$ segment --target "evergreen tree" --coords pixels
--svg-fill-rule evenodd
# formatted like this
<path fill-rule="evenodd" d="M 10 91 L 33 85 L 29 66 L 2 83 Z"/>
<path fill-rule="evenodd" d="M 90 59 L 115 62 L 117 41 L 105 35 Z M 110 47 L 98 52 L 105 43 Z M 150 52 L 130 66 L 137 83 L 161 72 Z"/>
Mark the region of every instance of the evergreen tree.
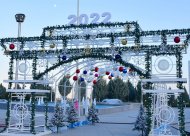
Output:
<path fill-rule="evenodd" d="M 7 99 L 8 95 L 8 93 L 6 93 L 6 89 L 2 84 L 1 82 L 0 87 L 0 99 Z"/>
<path fill-rule="evenodd" d="M 93 123 L 91 124 L 94 124 L 98 122 L 99 122 L 99 120 L 96 109 L 95 110 L 95 106 L 93 103 L 92 106 L 89 108 L 88 113 L 87 120 L 91 122 Z"/>
<path fill-rule="evenodd" d="M 146 131 L 146 115 L 144 111 L 143 105 L 140 106 L 139 115 L 137 117 L 136 122 L 135 122 L 133 130 L 141 131 L 142 132 L 142 136 L 144 136 Z"/>
<path fill-rule="evenodd" d="M 128 101 L 135 101 L 135 89 L 132 83 L 128 80 L 127 83 L 129 92 L 128 96 L 129 95 Z"/>
<path fill-rule="evenodd" d="M 115 98 L 120 99 L 124 101 L 125 101 L 126 98 L 128 93 L 127 90 L 127 85 L 119 78 L 115 78 L 114 80 L 110 80 L 109 84 L 108 82 L 108 88 L 107 86 L 108 92 L 108 98 Z"/>
<path fill-rule="evenodd" d="M 73 123 L 78 122 L 78 115 L 75 108 L 74 107 L 73 102 L 71 102 L 70 107 L 68 109 L 67 113 L 68 117 L 67 115 L 67 121 L 72 124 Z"/>
<path fill-rule="evenodd" d="M 51 120 L 52 125 L 56 127 L 57 129 L 57 134 L 58 132 L 59 127 L 62 127 L 66 125 L 66 122 L 65 117 L 63 112 L 63 108 L 60 106 L 58 105 L 60 104 L 56 104 L 54 111 L 54 113 Z"/>
<path fill-rule="evenodd" d="M 61 95 L 64 96 L 64 87 L 65 89 L 65 96 L 67 96 L 70 92 L 72 88 L 70 82 L 69 80 L 68 82 L 68 78 L 64 77 L 60 80 L 60 81 L 58 85 L 58 88 Z M 66 81 L 66 85 L 65 87 L 65 83 Z"/>
<path fill-rule="evenodd" d="M 185 103 L 185 104 L 189 104 L 190 101 L 189 96 L 185 87 L 184 88 L 183 99 Z"/>
<path fill-rule="evenodd" d="M 108 94 L 107 86 L 106 81 L 107 80 L 105 80 L 101 78 L 101 79 L 97 81 L 97 82 L 93 87 L 93 97 L 100 101 L 106 98 Z"/>
<path fill-rule="evenodd" d="M 136 87 L 137 96 L 136 94 L 136 96 L 137 102 L 141 102 L 142 91 L 141 86 L 141 82 L 139 81 Z"/>

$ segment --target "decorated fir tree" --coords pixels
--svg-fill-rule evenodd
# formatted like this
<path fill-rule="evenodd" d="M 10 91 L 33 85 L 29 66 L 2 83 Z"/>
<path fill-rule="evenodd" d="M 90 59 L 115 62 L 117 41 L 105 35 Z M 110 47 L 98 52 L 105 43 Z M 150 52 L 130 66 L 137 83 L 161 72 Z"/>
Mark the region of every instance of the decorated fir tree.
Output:
<path fill-rule="evenodd" d="M 95 106 L 93 103 L 92 106 L 89 108 L 88 113 L 87 120 L 91 122 L 93 123 L 91 124 L 94 124 L 98 122 L 99 122 L 99 120 L 96 109 L 95 110 Z"/>
<path fill-rule="evenodd" d="M 63 108 L 58 104 L 56 104 L 54 111 L 54 113 L 51 120 L 52 125 L 56 127 L 57 129 L 57 134 L 58 132 L 59 127 L 62 127 L 66 125 L 66 122 L 65 117 L 63 112 Z"/>
<path fill-rule="evenodd" d="M 68 114 L 67 119 L 68 123 L 72 124 L 76 122 L 78 122 L 78 115 L 75 108 L 74 107 L 73 103 L 71 103 L 69 109 L 68 107 L 67 116 Z"/>
<path fill-rule="evenodd" d="M 133 130 L 137 130 L 142 132 L 142 136 L 144 136 L 146 131 L 146 115 L 144 111 L 143 105 L 141 105 L 140 107 L 139 116 L 138 114 L 137 119 L 134 125 L 134 126 Z"/>

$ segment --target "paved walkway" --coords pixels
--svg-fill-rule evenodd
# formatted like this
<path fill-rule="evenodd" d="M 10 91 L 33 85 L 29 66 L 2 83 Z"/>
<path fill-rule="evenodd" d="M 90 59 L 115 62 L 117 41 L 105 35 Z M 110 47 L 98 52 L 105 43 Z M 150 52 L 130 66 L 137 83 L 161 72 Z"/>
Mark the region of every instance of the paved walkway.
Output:
<path fill-rule="evenodd" d="M 136 117 L 138 113 L 138 109 L 134 109 L 128 111 L 116 113 L 104 115 L 100 115 L 99 117 L 101 122 L 105 122 L 122 123 L 120 124 L 113 124 L 99 123 L 95 125 L 88 125 L 67 130 L 62 131 L 62 132 L 57 134 L 57 133 L 50 134 L 49 136 L 55 136 L 53 135 L 59 136 L 63 136 L 61 135 L 68 136 L 137 136 L 139 133 L 136 131 L 132 131 L 134 125 L 132 124 L 121 124 L 124 123 L 131 123 L 135 122 L 136 118 Z M 137 112 L 134 112 L 134 110 L 137 111 Z"/>

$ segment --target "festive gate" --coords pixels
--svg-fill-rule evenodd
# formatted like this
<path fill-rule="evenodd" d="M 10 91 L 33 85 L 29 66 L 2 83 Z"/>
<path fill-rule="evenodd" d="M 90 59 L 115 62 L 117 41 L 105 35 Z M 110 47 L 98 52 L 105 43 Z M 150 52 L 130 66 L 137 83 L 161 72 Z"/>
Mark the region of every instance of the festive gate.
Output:
<path fill-rule="evenodd" d="M 35 95 L 43 91 L 38 90 L 27 90 L 23 87 L 22 89 L 17 89 L 17 83 L 21 83 L 24 87 L 28 83 L 33 84 L 34 89 L 38 81 L 42 84 L 48 84 L 51 79 L 51 72 L 61 66 L 67 67 L 67 64 L 71 64 L 76 63 L 76 74 L 73 78 L 74 81 L 78 80 L 78 76 L 82 73 L 78 70 L 82 68 L 78 64 L 83 61 L 91 60 L 86 64 L 94 67 L 88 67 L 87 71 L 92 70 L 97 66 L 93 61 L 103 60 L 107 60 L 111 62 L 109 68 L 111 68 L 111 72 L 105 74 L 110 76 L 113 71 L 125 74 L 134 73 L 130 75 L 139 75 L 140 79 L 148 79 L 153 78 L 153 72 L 157 72 L 156 78 L 164 78 L 163 75 L 167 76 L 170 75 L 177 78 L 182 78 L 182 54 L 186 53 L 186 49 L 188 46 L 190 29 L 159 30 L 157 31 L 142 31 L 142 30 L 137 22 L 117 22 L 115 23 L 99 24 L 75 25 L 50 26 L 43 28 L 42 36 L 31 37 L 5 38 L 1 39 L 1 47 L 5 50 L 4 54 L 10 57 L 9 70 L 9 80 L 6 80 L 9 84 L 8 90 L 9 94 L 9 99 L 7 111 L 6 129 L 10 129 L 11 98 L 13 92 L 17 94 L 20 98 L 20 102 L 25 98 L 23 96 L 27 93 L 31 93 L 32 100 L 31 105 L 31 110 L 30 114 L 31 118 L 30 123 L 30 133 L 36 133 L 35 128 Z M 179 128 L 182 135 L 185 133 L 184 128 L 183 100 L 182 95 L 179 95 L 178 100 L 179 112 L 181 112 L 179 119 Z M 149 131 L 151 130 L 151 107 L 152 99 L 149 97 L 145 97 L 147 98 L 145 106 L 149 120 L 147 120 Z M 183 82 L 176 80 L 177 88 L 182 89 Z M 152 89 L 152 83 L 150 82 L 146 82 L 146 89 Z M 21 111 L 18 116 L 21 117 L 25 111 L 22 101 L 22 106 Z M 153 92 L 147 92 L 146 96 L 150 96 Z M 175 64 L 170 64 L 174 59 L 177 60 Z M 12 83 L 16 83 L 15 89 L 13 89 Z M 153 60 L 158 63 L 152 64 Z M 173 70 L 174 66 L 176 66 L 176 70 Z M 171 65 L 173 69 L 169 69 Z M 47 93 L 46 89 L 43 93 Z M 38 73 L 38 70 L 43 71 Z M 22 117 L 20 121 L 21 123 L 23 118 Z M 169 73 L 174 72 L 173 75 Z M 153 70 L 154 67 L 157 70 Z"/>

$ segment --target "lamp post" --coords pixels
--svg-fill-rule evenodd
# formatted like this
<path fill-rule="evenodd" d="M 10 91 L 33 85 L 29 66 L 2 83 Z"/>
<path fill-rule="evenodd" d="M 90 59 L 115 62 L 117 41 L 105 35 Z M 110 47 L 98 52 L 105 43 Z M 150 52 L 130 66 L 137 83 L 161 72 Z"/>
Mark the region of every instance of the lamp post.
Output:
<path fill-rule="evenodd" d="M 22 36 L 21 35 L 21 23 L 24 22 L 25 16 L 25 14 L 20 13 L 15 15 L 16 22 L 18 22 L 18 37 Z M 15 80 L 18 80 L 18 68 L 19 62 L 17 58 L 16 63 L 15 77 Z M 17 51 L 21 50 L 20 49 L 19 45 L 17 43 Z M 17 83 L 15 83 L 15 89 L 17 89 Z"/>

